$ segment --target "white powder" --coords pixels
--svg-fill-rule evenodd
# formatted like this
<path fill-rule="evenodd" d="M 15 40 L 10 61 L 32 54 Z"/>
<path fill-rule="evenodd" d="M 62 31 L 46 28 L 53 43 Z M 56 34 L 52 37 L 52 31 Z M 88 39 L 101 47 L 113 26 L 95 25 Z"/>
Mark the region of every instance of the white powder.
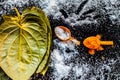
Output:
<path fill-rule="evenodd" d="M 58 78 L 61 79 L 63 77 L 68 75 L 70 71 L 71 67 L 66 65 L 63 63 L 56 63 L 55 66 L 57 73 L 59 76 Z"/>
<path fill-rule="evenodd" d="M 52 59 L 55 59 L 58 63 L 63 61 L 63 56 L 60 55 L 60 51 L 56 49 L 54 49 L 51 55 L 52 55 Z"/>
<path fill-rule="evenodd" d="M 81 78 L 79 79 L 84 80 L 85 76 L 86 78 L 87 73 L 91 72 L 90 71 L 90 68 L 88 64 L 77 64 L 77 65 L 73 67 L 73 71 L 74 71 L 76 76 L 78 77 L 81 76 Z"/>
<path fill-rule="evenodd" d="M 69 37 L 69 33 L 65 31 L 61 28 L 60 27 L 56 27 L 55 29 L 55 33 L 58 35 L 59 35 L 60 38 L 64 39 L 68 39 Z"/>
<path fill-rule="evenodd" d="M 53 74 L 57 77 L 56 78 L 55 80 L 61 80 L 61 78 L 68 75 L 70 71 L 71 67 L 64 64 L 64 57 L 61 55 L 59 50 L 58 49 L 54 49 L 51 55 L 53 62 L 52 60 L 51 67 L 54 67 L 54 71 L 55 70 Z"/>

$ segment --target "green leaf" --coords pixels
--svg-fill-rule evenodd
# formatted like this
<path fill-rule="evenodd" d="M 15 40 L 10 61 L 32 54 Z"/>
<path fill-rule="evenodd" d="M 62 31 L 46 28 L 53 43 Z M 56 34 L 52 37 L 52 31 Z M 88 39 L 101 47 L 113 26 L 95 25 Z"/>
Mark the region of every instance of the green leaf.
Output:
<path fill-rule="evenodd" d="M 51 28 L 49 23 L 47 22 L 49 22 L 47 18 L 44 18 L 44 21 L 46 21 L 46 25 L 48 26 L 48 32 L 49 30 L 48 36 L 50 37 L 47 37 L 47 45 L 48 43 L 46 55 L 45 54 L 44 58 L 40 64 L 38 68 L 36 73 L 41 73 L 43 75 L 46 73 L 49 61 L 49 59 L 50 53 L 49 55 L 50 51 L 50 47 L 51 43 L 50 41 L 51 39 L 50 35 L 51 37 Z M 44 69 L 45 69 L 45 70 L 44 71 Z"/>
<path fill-rule="evenodd" d="M 47 18 L 47 17 L 43 11 L 35 7 L 31 7 L 33 8 L 27 8 L 27 9 L 23 11 L 22 15 L 20 15 L 16 8 L 17 16 L 11 16 L 7 15 L 3 16 L 4 21 L 0 26 L 0 62 L 0 66 L 5 72 L 8 76 L 14 80 L 25 80 L 29 79 L 31 75 L 35 72 L 38 67 L 41 67 L 41 70 L 37 72 L 39 72 L 43 71 L 44 67 L 46 67 L 47 62 L 50 55 L 51 36 L 51 29 L 49 21 Z"/>

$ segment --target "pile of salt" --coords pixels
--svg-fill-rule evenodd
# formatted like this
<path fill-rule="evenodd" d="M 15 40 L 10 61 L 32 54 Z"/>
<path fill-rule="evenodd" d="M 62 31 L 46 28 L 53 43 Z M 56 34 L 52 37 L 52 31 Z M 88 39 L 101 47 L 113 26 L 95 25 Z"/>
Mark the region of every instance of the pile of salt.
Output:
<path fill-rule="evenodd" d="M 64 31 L 62 28 L 58 27 L 55 28 L 55 32 L 61 39 L 66 40 L 64 39 L 69 39 L 70 36 L 68 32 Z"/>

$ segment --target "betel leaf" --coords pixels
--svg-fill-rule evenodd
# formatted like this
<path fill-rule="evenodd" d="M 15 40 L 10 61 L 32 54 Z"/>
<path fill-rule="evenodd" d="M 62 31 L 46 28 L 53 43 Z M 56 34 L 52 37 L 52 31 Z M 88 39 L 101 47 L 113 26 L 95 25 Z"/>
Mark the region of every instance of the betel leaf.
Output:
<path fill-rule="evenodd" d="M 38 68 L 37 73 L 40 73 L 44 75 L 46 73 L 48 66 L 50 54 L 49 55 L 50 47 L 51 41 L 50 43 L 51 38 L 49 37 L 46 39 L 48 40 L 47 43 L 48 44 L 46 54 L 43 59 Z M 50 24 L 47 22 L 49 22 L 47 18 L 44 18 L 47 23 L 46 23 L 48 27 L 48 31 L 50 31 L 51 31 Z M 51 35 L 50 33 L 52 32 L 49 32 L 48 35 L 48 36 L 52 36 Z"/>
<path fill-rule="evenodd" d="M 21 16 L 16 8 L 15 9 L 17 13 L 17 16 L 5 15 L 3 17 L 4 22 L 0 25 L 0 62 L 0 66 L 8 76 L 14 80 L 26 80 L 30 78 L 30 77 L 36 70 L 42 74 L 46 72 L 47 70 L 49 57 L 50 55 L 51 36 L 51 29 L 49 21 L 47 18 L 47 17 L 43 11 L 42 10 L 35 7 L 31 7 L 33 8 L 28 8 L 24 10 Z M 39 71 L 39 68 L 43 68 L 41 69 Z"/>

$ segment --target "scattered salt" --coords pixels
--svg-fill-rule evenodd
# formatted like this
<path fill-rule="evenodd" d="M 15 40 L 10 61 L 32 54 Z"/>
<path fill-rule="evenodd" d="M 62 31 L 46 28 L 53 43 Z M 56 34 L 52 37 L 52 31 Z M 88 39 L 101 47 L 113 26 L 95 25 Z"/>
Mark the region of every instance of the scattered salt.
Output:
<path fill-rule="evenodd" d="M 60 51 L 56 49 L 54 49 L 51 55 L 52 55 L 52 59 L 54 59 L 58 62 L 62 62 L 63 60 L 63 56 L 60 55 Z"/>
<path fill-rule="evenodd" d="M 64 64 L 60 63 L 56 63 L 55 66 L 56 69 L 59 76 L 59 77 L 63 77 L 68 75 L 70 71 L 71 67 L 66 65 L 63 63 Z"/>
<path fill-rule="evenodd" d="M 54 67 L 55 72 L 54 73 L 55 76 L 57 77 L 56 80 L 61 80 L 61 78 L 68 75 L 70 71 L 71 67 L 72 66 L 68 66 L 64 64 L 64 58 L 60 52 L 60 50 L 56 49 L 54 49 L 51 55 L 52 60 L 53 60 L 51 64 L 51 67 Z"/>

